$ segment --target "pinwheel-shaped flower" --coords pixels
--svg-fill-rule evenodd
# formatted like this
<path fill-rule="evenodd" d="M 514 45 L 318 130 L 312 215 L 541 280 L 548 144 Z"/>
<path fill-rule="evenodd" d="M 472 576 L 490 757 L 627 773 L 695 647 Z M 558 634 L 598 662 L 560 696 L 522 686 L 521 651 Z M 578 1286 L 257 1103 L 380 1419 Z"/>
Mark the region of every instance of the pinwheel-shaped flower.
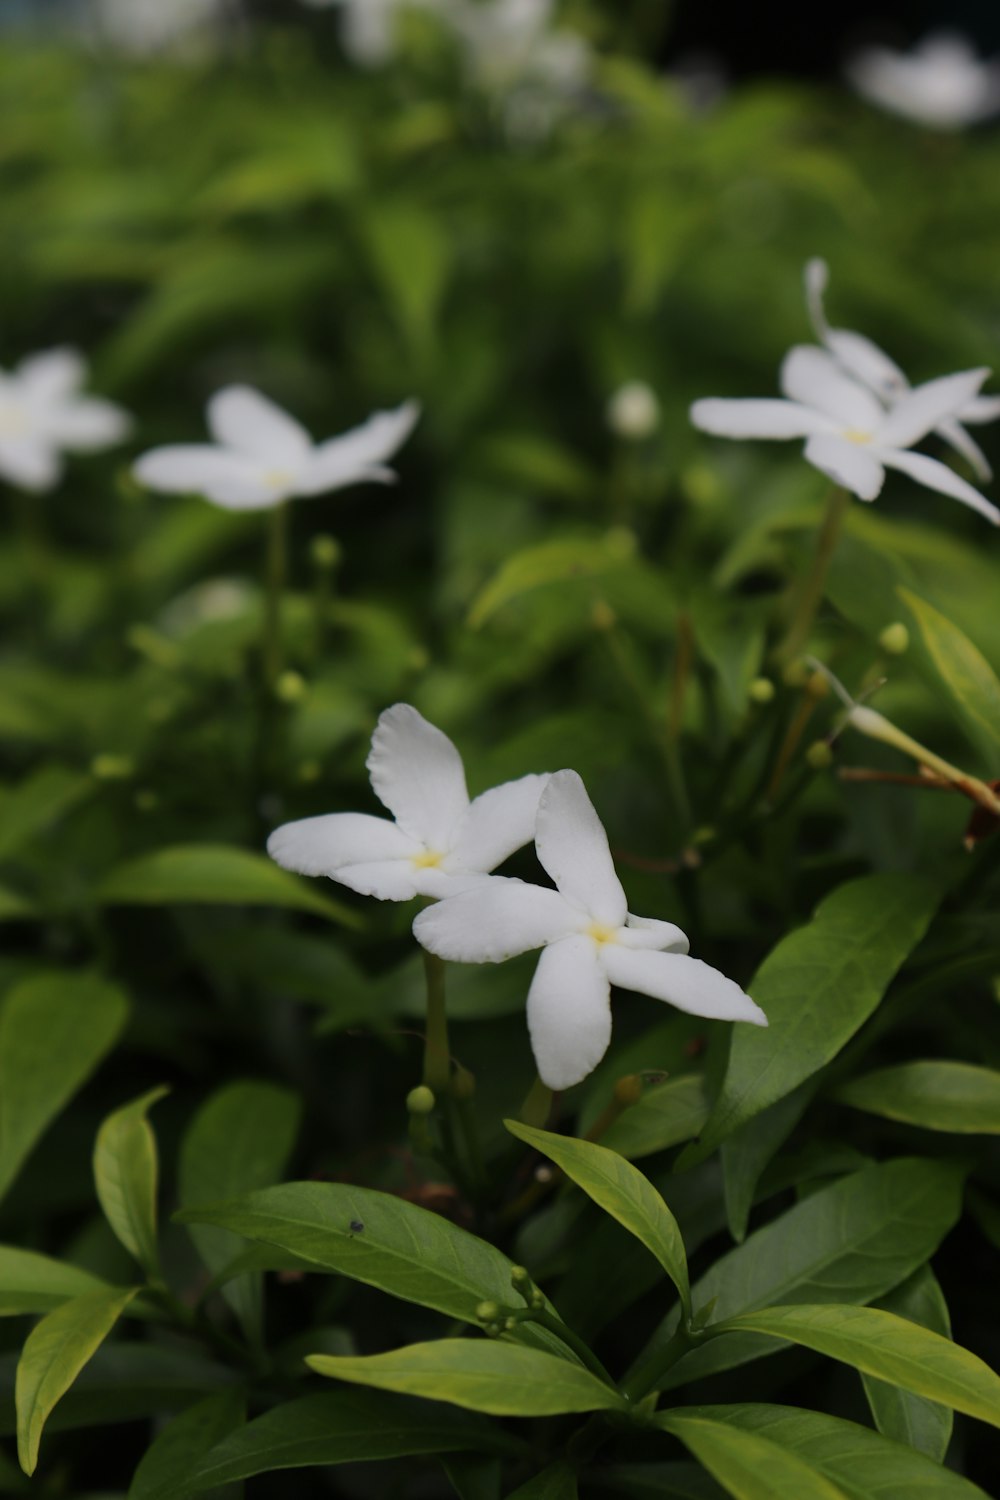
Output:
<path fill-rule="evenodd" d="M 539 801 L 535 837 L 539 860 L 557 886 L 555 890 L 495 876 L 417 915 L 413 932 L 426 949 L 444 959 L 467 962 L 499 962 L 534 949 L 543 949 L 528 995 L 528 1025 L 540 1077 L 551 1089 L 564 1089 L 580 1081 L 597 1065 L 610 1043 L 611 1031 L 610 985 L 640 992 L 696 1015 L 768 1025 L 763 1011 L 733 982 L 703 962 L 688 956 L 688 941 L 681 930 L 668 922 L 630 915 L 613 863 L 605 833 L 578 773 L 565 769 L 550 776 Z"/>
<path fill-rule="evenodd" d="M 141 456 L 134 468 L 135 478 L 152 489 L 172 493 L 199 493 L 223 508 L 240 511 L 269 509 L 292 497 L 314 496 L 361 482 L 393 482 L 396 476 L 386 465 L 412 431 L 420 412 L 417 403 L 409 401 L 392 411 L 375 413 L 365 424 L 334 438 L 315 445 L 306 430 L 288 414 L 253 388 L 236 385 L 219 390 L 208 403 L 208 424 L 216 445 L 172 445 L 154 449 Z"/>
<path fill-rule="evenodd" d="M 808 308 L 816 336 L 835 358 L 844 372 L 864 385 L 891 408 L 911 393 L 912 388 L 902 369 L 877 345 L 864 335 L 851 330 L 832 328 L 827 321 L 823 299 L 829 276 L 826 261 L 814 257 L 806 266 L 805 279 Z M 991 468 L 984 454 L 962 424 L 981 424 L 993 421 L 1000 417 L 1000 397 L 973 396 L 952 418 L 945 419 L 934 428 L 935 433 L 967 460 L 982 481 L 991 478 Z"/>
<path fill-rule="evenodd" d="M 418 895 L 439 898 L 481 880 L 533 837 L 539 797 L 547 777 L 531 774 L 469 799 L 461 756 L 451 740 L 409 705 L 399 703 L 383 712 L 374 731 L 367 763 L 373 790 L 396 821 L 364 814 L 344 813 L 307 818 L 281 826 L 268 838 L 268 852 L 279 865 L 302 874 L 326 876 L 359 892 L 382 900 L 405 901 Z"/>
<path fill-rule="evenodd" d="M 22 489 L 41 492 L 53 488 L 62 477 L 64 452 L 101 450 L 122 440 L 131 425 L 127 413 L 109 401 L 81 393 L 87 373 L 86 362 L 74 349 L 61 348 L 30 355 L 10 373 L 0 372 L 0 475 Z"/>
<path fill-rule="evenodd" d="M 782 365 L 780 381 L 785 399 L 702 399 L 693 404 L 690 415 L 695 427 L 728 438 L 787 440 L 806 437 L 804 455 L 807 461 L 862 500 L 873 501 L 883 489 L 886 468 L 897 469 L 924 485 L 960 501 L 1000 525 L 1000 510 L 943 463 L 909 449 L 932 431 L 965 410 L 990 372 L 984 368 L 942 377 L 911 389 L 888 410 L 867 387 L 845 374 L 831 352 L 811 346 L 797 346 L 790 351 Z"/>
<path fill-rule="evenodd" d="M 890 112 L 935 129 L 956 131 L 1000 112 L 1000 60 L 981 61 L 963 35 L 941 31 L 928 36 L 908 54 L 877 46 L 862 50 L 848 64 L 847 75 L 854 88 L 870 102 Z"/>

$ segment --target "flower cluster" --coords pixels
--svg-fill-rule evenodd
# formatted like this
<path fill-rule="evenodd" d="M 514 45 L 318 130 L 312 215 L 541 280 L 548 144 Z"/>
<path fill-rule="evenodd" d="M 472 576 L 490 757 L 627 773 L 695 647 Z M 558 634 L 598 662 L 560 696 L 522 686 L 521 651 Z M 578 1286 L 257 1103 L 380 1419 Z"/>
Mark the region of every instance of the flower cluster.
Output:
<path fill-rule="evenodd" d="M 306 875 L 325 875 L 362 893 L 388 900 L 406 900 L 420 894 L 438 903 L 418 914 L 413 931 L 422 945 L 438 957 L 461 962 L 497 962 L 536 949 L 543 949 L 526 1001 L 531 1041 L 541 1080 L 554 1090 L 570 1087 L 589 1074 L 607 1050 L 611 1034 L 610 985 L 643 993 L 698 1016 L 767 1025 L 763 1012 L 731 979 L 689 955 L 686 935 L 671 923 L 630 914 L 602 826 L 577 772 L 566 770 L 505 783 L 469 802 L 461 758 L 453 743 L 409 705 L 397 704 L 380 715 L 367 764 L 374 790 L 395 821 L 352 813 L 313 817 L 279 827 L 268 840 L 268 852 L 281 866 Z M 490 873 L 533 838 L 540 863 L 555 885 L 551 888 Z"/>
<path fill-rule="evenodd" d="M 963 36 L 949 32 L 937 32 L 929 35 L 908 54 L 883 47 L 867 47 L 852 57 L 847 70 L 848 79 L 856 91 L 878 107 L 936 130 L 958 130 L 1000 113 L 1000 60 L 981 61 Z"/>

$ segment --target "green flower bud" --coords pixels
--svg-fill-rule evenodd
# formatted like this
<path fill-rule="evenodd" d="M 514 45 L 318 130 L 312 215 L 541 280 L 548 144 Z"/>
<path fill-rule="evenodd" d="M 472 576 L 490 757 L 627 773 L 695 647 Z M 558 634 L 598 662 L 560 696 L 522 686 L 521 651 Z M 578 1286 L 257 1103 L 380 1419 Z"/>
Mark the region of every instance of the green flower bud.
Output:
<path fill-rule="evenodd" d="M 545 1304 L 545 1298 L 543 1293 L 539 1289 L 533 1290 L 528 1299 L 529 1306 L 535 1310 L 541 1310 Z"/>
<path fill-rule="evenodd" d="M 429 1115 L 436 1107 L 436 1099 L 432 1090 L 425 1085 L 419 1085 L 412 1089 L 406 1096 L 406 1107 L 411 1114 L 420 1115 Z"/>
<path fill-rule="evenodd" d="M 341 545 L 331 534 L 319 534 L 314 537 L 310 544 L 310 557 L 315 566 L 325 569 L 332 569 L 338 566 L 343 556 Z"/>
<path fill-rule="evenodd" d="M 833 751 L 827 740 L 818 740 L 809 746 L 805 758 L 811 768 L 818 771 L 826 769 L 832 764 L 834 757 Z"/>
<path fill-rule="evenodd" d="M 881 631 L 878 637 L 878 642 L 883 651 L 891 655 L 901 655 L 907 651 L 910 639 L 907 627 L 901 622 L 894 622 Z"/>
<path fill-rule="evenodd" d="M 770 703 L 775 697 L 776 689 L 773 681 L 765 677 L 757 677 L 751 683 L 748 690 L 751 701 L 759 705 Z"/>
<path fill-rule="evenodd" d="M 630 1074 L 620 1078 L 614 1086 L 614 1097 L 617 1104 L 624 1108 L 628 1107 L 636 1103 L 641 1099 L 643 1091 L 643 1078 L 637 1074 Z"/>
<path fill-rule="evenodd" d="M 529 1290 L 532 1286 L 532 1281 L 529 1272 L 523 1266 L 515 1265 L 511 1269 L 511 1282 L 513 1287 L 519 1291 L 524 1291 Z"/>
<path fill-rule="evenodd" d="M 803 687 L 808 679 L 809 673 L 806 664 L 800 660 L 788 662 L 782 669 L 782 680 L 786 686 L 797 688 Z"/>
<path fill-rule="evenodd" d="M 502 1309 L 495 1301 L 483 1301 L 477 1305 L 475 1312 L 476 1318 L 483 1323 L 495 1323 L 502 1317 Z"/>
<path fill-rule="evenodd" d="M 130 757 L 108 753 L 103 753 L 95 756 L 91 763 L 91 774 L 98 780 L 105 781 L 128 780 L 135 774 L 135 765 Z"/>
<path fill-rule="evenodd" d="M 290 669 L 281 673 L 275 685 L 275 693 L 279 700 L 287 704 L 293 704 L 302 700 L 308 691 L 308 685 L 303 677 L 297 672 Z"/>
<path fill-rule="evenodd" d="M 819 670 L 810 675 L 804 685 L 804 690 L 807 695 L 817 701 L 823 699 L 829 693 L 829 683 L 825 675 Z"/>

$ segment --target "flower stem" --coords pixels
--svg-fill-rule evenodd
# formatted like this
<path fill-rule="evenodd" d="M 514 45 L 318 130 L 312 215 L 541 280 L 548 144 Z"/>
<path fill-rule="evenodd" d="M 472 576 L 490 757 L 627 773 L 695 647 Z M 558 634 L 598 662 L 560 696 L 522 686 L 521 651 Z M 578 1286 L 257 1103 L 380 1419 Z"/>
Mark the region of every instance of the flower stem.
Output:
<path fill-rule="evenodd" d="M 586 1343 L 557 1317 L 544 1308 L 532 1310 L 530 1321 L 545 1328 L 559 1338 L 561 1342 L 574 1352 L 585 1366 L 603 1382 L 614 1388 L 614 1381 L 600 1361 Z"/>
<path fill-rule="evenodd" d="M 445 962 L 425 949 L 423 954 L 426 985 L 426 1021 L 423 1083 L 437 1095 L 443 1095 L 448 1087 L 450 1076 L 450 1055 L 445 992 Z"/>
<path fill-rule="evenodd" d="M 849 492 L 839 486 L 833 488 L 828 495 L 812 564 L 799 589 L 794 611 L 787 633 L 775 651 L 776 660 L 783 664 L 794 660 L 801 652 L 807 640 L 823 595 L 829 567 L 838 541 L 843 520 L 850 502 Z"/>
<path fill-rule="evenodd" d="M 272 696 L 283 666 L 283 647 L 281 627 L 281 608 L 287 573 L 287 502 L 282 502 L 271 509 L 268 520 L 262 653 L 264 683 L 268 697 Z"/>
<path fill-rule="evenodd" d="M 711 1335 L 711 1329 L 698 1334 L 692 1333 L 682 1320 L 676 1331 L 664 1349 L 658 1355 L 648 1356 L 641 1360 L 632 1377 L 621 1382 L 618 1388 L 628 1401 L 637 1402 L 658 1387 L 670 1370 L 705 1337 Z"/>

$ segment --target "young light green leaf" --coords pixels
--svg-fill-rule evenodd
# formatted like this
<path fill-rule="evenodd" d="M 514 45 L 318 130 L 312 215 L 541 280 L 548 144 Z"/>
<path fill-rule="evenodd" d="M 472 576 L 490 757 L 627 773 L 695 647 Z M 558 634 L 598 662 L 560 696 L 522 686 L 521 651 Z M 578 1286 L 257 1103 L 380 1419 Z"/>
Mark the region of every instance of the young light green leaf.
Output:
<path fill-rule="evenodd" d="M 733 1029 L 728 1065 L 718 1099 L 698 1143 L 685 1149 L 679 1165 L 689 1167 L 709 1155 L 725 1138 L 806 1080 L 837 1053 L 875 1009 L 896 972 L 924 934 L 942 895 L 940 886 L 911 874 L 885 873 L 863 877 L 840 886 L 820 904 L 811 923 L 785 937 L 769 955 L 748 988 L 768 1016 L 769 1028 L 739 1027 Z"/>
<path fill-rule="evenodd" d="M 0 1316 L 48 1312 L 65 1302 L 88 1292 L 109 1289 L 101 1279 L 85 1271 L 42 1254 L 0 1244 Z"/>
<path fill-rule="evenodd" d="M 736 1500 L 814 1500 L 850 1500 L 850 1496 L 803 1456 L 787 1450 L 768 1438 L 730 1425 L 715 1418 L 710 1409 L 695 1408 L 685 1412 L 671 1411 L 657 1416 L 657 1425 L 679 1439 Z"/>
<path fill-rule="evenodd" d="M 616 1390 L 586 1369 L 538 1349 L 487 1339 L 439 1339 L 368 1357 L 315 1355 L 305 1361 L 318 1374 L 366 1386 L 446 1402 L 495 1416 L 540 1416 L 611 1409 L 624 1410 L 625 1402 Z"/>
<path fill-rule="evenodd" d="M 157 1217 L 158 1161 L 155 1135 L 147 1119 L 148 1110 L 169 1092 L 165 1085 L 149 1091 L 111 1114 L 99 1128 L 93 1156 L 93 1169 L 98 1200 L 115 1235 L 151 1278 L 158 1277 Z"/>
<path fill-rule="evenodd" d="M 982 1489 L 930 1459 L 859 1424 L 801 1409 L 747 1402 L 738 1405 L 685 1408 L 682 1413 L 667 1412 L 656 1420 L 693 1417 L 763 1438 L 779 1450 L 801 1458 L 851 1500 L 951 1500 L 989 1500 Z M 800 1500 L 798 1491 L 782 1492 L 775 1500 Z"/>
<path fill-rule="evenodd" d="M 191 1477 L 204 1457 L 230 1433 L 244 1425 L 245 1399 L 241 1391 L 233 1389 L 214 1394 L 185 1409 L 157 1434 L 140 1461 L 128 1490 L 128 1500 L 180 1500 L 181 1496 L 191 1493 Z"/>
<path fill-rule="evenodd" d="M 508 1120 L 504 1123 L 511 1133 L 549 1158 L 596 1203 L 645 1245 L 661 1264 L 678 1291 L 686 1319 L 691 1317 L 691 1297 L 685 1248 L 677 1222 L 661 1196 L 645 1176 L 615 1151 L 594 1143 L 557 1135 Z"/>
<path fill-rule="evenodd" d="M 136 1289 L 109 1288 L 83 1294 L 50 1312 L 28 1335 L 17 1367 L 15 1397 L 17 1416 L 17 1439 L 19 1460 L 25 1473 L 32 1474 L 36 1466 L 41 1436 L 49 1414 L 111 1331 L 124 1308 L 136 1293 Z"/>
<path fill-rule="evenodd" d="M 896 591 L 915 621 L 930 664 L 961 714 L 965 725 L 984 755 L 994 762 L 1000 747 L 1000 680 L 982 653 L 955 624 L 925 600 L 901 585 Z"/>
<path fill-rule="evenodd" d="M 344 905 L 321 894 L 308 883 L 282 869 L 265 857 L 237 847 L 203 844 L 158 849 L 113 870 L 100 887 L 99 898 L 107 904 L 142 905 L 209 904 L 265 905 L 294 909 L 322 916 L 353 928 L 363 925 L 360 917 Z"/>
<path fill-rule="evenodd" d="M 180 1202 L 184 1206 L 230 1199 L 279 1182 L 293 1148 L 302 1113 L 298 1095 L 275 1085 L 247 1080 L 232 1083 L 212 1094 L 193 1119 L 182 1141 L 178 1173 Z M 216 1276 L 234 1261 L 244 1247 L 239 1237 L 227 1230 L 208 1225 L 190 1225 L 191 1236 L 208 1269 Z M 259 1274 L 242 1277 L 227 1284 L 223 1293 L 251 1338 L 257 1339 L 261 1331 L 262 1281 Z"/>
<path fill-rule="evenodd" d="M 978 1357 L 938 1334 L 887 1311 L 869 1307 L 819 1304 L 774 1307 L 748 1312 L 726 1321 L 723 1327 L 760 1333 L 798 1343 L 851 1365 L 861 1371 L 1000 1427 L 1000 1378 Z"/>
<path fill-rule="evenodd" d="M 0 1011 L 0 1197 L 6 1191 L 40 1136 L 114 1045 L 125 1025 L 129 1005 L 121 990 L 92 975 L 53 973 L 22 980 L 7 996 Z"/>
<path fill-rule="evenodd" d="M 708 1098 L 704 1075 L 690 1072 L 644 1090 L 641 1098 L 621 1115 L 602 1136 L 602 1143 L 627 1159 L 636 1160 L 679 1144 L 698 1135 L 705 1125 L 709 1112 Z"/>
<path fill-rule="evenodd" d="M 578 1500 L 578 1488 L 576 1471 L 566 1462 L 555 1462 L 507 1495 L 507 1500 Z"/>
<path fill-rule="evenodd" d="M 885 1294 L 926 1263 L 961 1214 L 962 1172 L 945 1163 L 919 1159 L 901 1159 L 865 1168 L 811 1194 L 746 1239 L 744 1243 L 718 1259 L 693 1288 L 692 1301 L 697 1309 L 717 1298 L 712 1318 L 720 1322 L 761 1307 L 794 1302 L 866 1303 Z M 760 1336 L 735 1333 L 704 1343 L 680 1360 L 662 1383 L 665 1390 L 774 1352 Z M 655 1333 L 632 1378 L 655 1367 L 680 1320 L 674 1308 Z"/>
<path fill-rule="evenodd" d="M 201 1492 L 275 1470 L 370 1461 L 456 1451 L 519 1452 L 522 1445 L 499 1427 L 450 1408 L 359 1389 L 346 1389 L 304 1397 L 279 1405 L 222 1439 L 192 1468 L 189 1490 Z"/>
<path fill-rule="evenodd" d="M 939 1462 L 944 1462 L 953 1427 L 953 1414 L 950 1408 L 862 1373 L 862 1383 L 878 1430 L 885 1436 L 913 1447 Z M 926 1265 L 878 1302 L 878 1306 L 930 1329 L 946 1338 L 951 1336 L 950 1318 L 942 1290 L 930 1266 Z"/>
<path fill-rule="evenodd" d="M 938 1131 L 965 1134 L 1000 1134 L 1000 1071 L 967 1063 L 942 1061 L 916 1061 L 879 1069 L 840 1086 L 832 1096 L 840 1103 L 896 1121 Z"/>

